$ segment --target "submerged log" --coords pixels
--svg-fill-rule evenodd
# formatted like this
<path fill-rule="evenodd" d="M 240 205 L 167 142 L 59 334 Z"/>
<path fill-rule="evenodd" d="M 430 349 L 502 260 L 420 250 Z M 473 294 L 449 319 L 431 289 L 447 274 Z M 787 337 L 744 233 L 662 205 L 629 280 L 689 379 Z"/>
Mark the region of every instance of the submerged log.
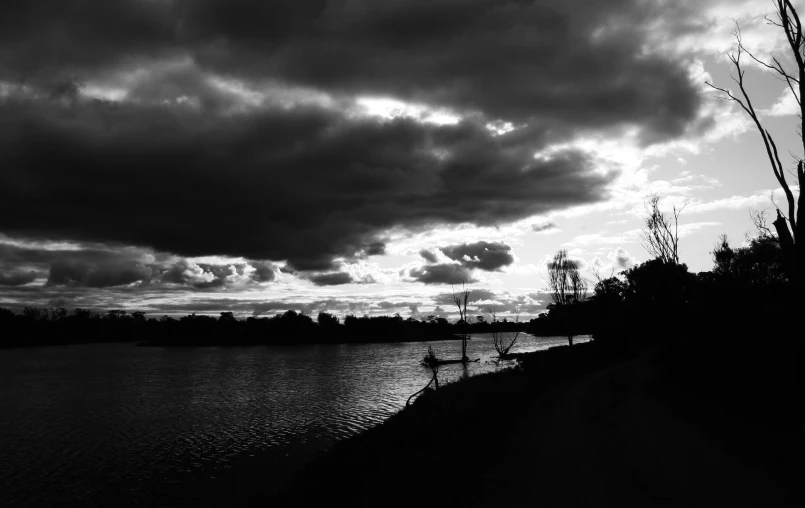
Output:
<path fill-rule="evenodd" d="M 480 362 L 480 357 L 474 360 L 470 360 L 469 358 L 460 359 L 440 360 L 432 360 L 426 356 L 421 362 L 422 366 L 427 366 L 429 367 L 435 364 L 436 365 L 456 364 L 463 363 L 469 363 Z"/>

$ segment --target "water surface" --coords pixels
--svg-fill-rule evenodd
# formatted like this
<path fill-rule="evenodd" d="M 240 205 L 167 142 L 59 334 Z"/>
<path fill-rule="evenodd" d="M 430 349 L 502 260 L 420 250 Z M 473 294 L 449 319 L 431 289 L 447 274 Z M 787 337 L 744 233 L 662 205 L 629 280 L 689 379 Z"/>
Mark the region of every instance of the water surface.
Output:
<path fill-rule="evenodd" d="M 418 364 L 430 343 L 442 358 L 459 358 L 460 342 L 444 341 L 427 343 L 364 344 L 284 346 L 171 348 L 136 347 L 130 344 L 91 344 L 0 351 L 0 495 L 6 505 L 32 505 L 75 504 L 89 506 L 170 504 L 191 506 L 244 504 L 257 488 L 268 493 L 287 481 L 291 473 L 318 451 L 383 421 L 402 407 L 407 397 L 427 384 L 431 372 Z M 482 360 L 467 367 L 471 375 L 511 366 L 510 362 L 495 363 L 491 337 L 479 335 L 469 342 L 468 356 Z M 530 351 L 567 343 L 565 338 L 542 338 L 523 336 L 514 351 Z M 440 382 L 456 380 L 463 372 L 461 364 L 441 367 Z"/>

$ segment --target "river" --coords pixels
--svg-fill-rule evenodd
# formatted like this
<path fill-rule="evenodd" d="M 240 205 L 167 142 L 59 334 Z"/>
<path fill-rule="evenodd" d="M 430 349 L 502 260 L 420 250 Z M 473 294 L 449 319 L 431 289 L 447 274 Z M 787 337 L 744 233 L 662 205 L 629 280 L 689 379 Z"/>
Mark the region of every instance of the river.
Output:
<path fill-rule="evenodd" d="M 361 344 L 297 346 L 165 348 L 139 347 L 132 344 L 94 344 L 0 350 L 0 498 L 6 506 L 76 505 L 87 506 L 243 505 L 259 491 L 270 493 L 283 485 L 303 463 L 335 442 L 379 423 L 402 408 L 407 398 L 426 384 L 431 373 L 418 363 L 432 344 L 441 358 L 460 357 L 460 342 L 445 341 L 429 343 Z M 470 375 L 512 366 L 510 362 L 495 363 L 491 337 L 479 334 L 469 342 L 468 356 L 482 360 L 467 367 Z M 521 336 L 513 352 L 531 351 L 567 343 L 565 338 Z M 442 366 L 439 376 L 442 383 L 456 380 L 464 372 L 461 365 Z"/>

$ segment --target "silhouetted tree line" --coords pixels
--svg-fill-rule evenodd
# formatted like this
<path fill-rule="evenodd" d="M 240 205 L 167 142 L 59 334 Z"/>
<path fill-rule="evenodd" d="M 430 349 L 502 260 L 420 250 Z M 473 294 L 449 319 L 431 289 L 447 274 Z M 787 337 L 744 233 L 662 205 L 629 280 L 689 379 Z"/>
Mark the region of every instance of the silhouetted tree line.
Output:
<path fill-rule="evenodd" d="M 590 298 L 571 305 L 551 304 L 547 313 L 531 321 L 529 331 L 536 334 L 565 335 L 591 332 L 597 340 L 625 343 L 632 341 L 649 341 L 674 334 L 696 332 L 762 334 L 770 329 L 797 328 L 790 314 L 802 297 L 787 274 L 783 251 L 777 238 L 770 234 L 760 234 L 742 247 L 732 247 L 726 236 L 722 236 L 712 252 L 714 265 L 712 271 L 692 273 L 684 263 L 660 257 L 645 262 L 625 271 L 618 277 L 603 278 L 598 281 Z"/>
<path fill-rule="evenodd" d="M 230 312 L 221 312 L 218 317 L 193 314 L 178 318 L 167 316 L 147 317 L 146 313 L 112 310 L 102 313 L 86 309 L 77 309 L 26 307 L 20 314 L 0 308 L 0 348 L 33 345 L 50 345 L 97 342 L 141 342 L 153 345 L 237 345 L 369 342 L 391 342 L 460 339 L 456 334 L 466 331 L 476 333 L 510 330 L 514 324 L 506 322 L 449 323 L 445 318 L 429 316 L 421 320 L 396 316 L 360 317 L 348 314 L 343 320 L 326 312 L 319 313 L 315 321 L 311 316 L 291 310 L 271 317 L 253 317 L 238 319 Z"/>

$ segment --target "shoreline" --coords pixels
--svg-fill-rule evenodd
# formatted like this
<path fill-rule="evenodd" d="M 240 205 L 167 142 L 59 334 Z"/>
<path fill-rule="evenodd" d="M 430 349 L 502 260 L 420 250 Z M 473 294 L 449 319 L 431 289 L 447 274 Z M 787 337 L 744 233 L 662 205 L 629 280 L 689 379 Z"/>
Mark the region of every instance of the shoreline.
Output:
<path fill-rule="evenodd" d="M 345 503 L 352 494 L 339 490 L 341 486 L 349 484 L 349 478 L 365 468 L 388 467 L 400 468 L 392 457 L 403 457 L 402 462 L 418 470 L 417 462 L 429 460 L 437 463 L 456 453 L 460 454 L 469 450 L 461 444 L 461 439 L 475 434 L 486 426 L 487 421 L 474 421 L 471 426 L 452 431 L 464 419 L 463 415 L 476 413 L 472 418 L 478 417 L 478 410 L 484 406 L 507 407 L 505 414 L 498 414 L 491 420 L 514 421 L 523 417 L 526 406 L 518 403 L 536 391 L 543 390 L 550 392 L 567 384 L 582 373 L 601 369 L 619 359 L 603 353 L 599 344 L 590 341 L 572 346 L 557 346 L 544 350 L 515 354 L 520 366 L 497 372 L 481 374 L 443 385 L 438 391 L 430 391 L 416 398 L 409 407 L 405 407 L 380 424 L 353 437 L 336 443 L 331 449 L 320 452 L 300 470 L 291 483 L 280 490 L 277 495 L 259 498 L 268 506 L 305 506 L 317 502 L 316 498 L 299 497 L 302 492 L 314 492 L 320 489 L 346 497 L 336 499 Z M 354 501 L 356 506 L 372 506 L 389 503 L 373 495 L 364 498 L 364 504 Z M 435 493 L 429 493 L 435 501 L 450 504 L 451 498 L 440 499 Z M 410 488 L 417 492 L 417 485 L 411 484 Z M 416 501 L 410 499 L 400 505 Z M 429 442 L 434 446 L 422 445 Z"/>
<path fill-rule="evenodd" d="M 491 506 L 532 503 L 560 506 L 603 504 L 652 505 L 662 499 L 669 506 L 711 506 L 726 503 L 733 506 L 790 506 L 795 498 L 797 479 L 787 468 L 796 469 L 797 452 L 781 459 L 780 454 L 760 446 L 747 451 L 746 443 L 734 439 L 765 438 L 751 434 L 754 429 L 777 428 L 783 421 L 785 433 L 774 441 L 782 443 L 797 437 L 794 414 L 781 404 L 768 414 L 743 418 L 754 398 L 730 389 L 716 401 L 710 399 L 708 382 L 691 392 L 678 381 L 680 360 L 675 354 L 686 353 L 691 366 L 717 350 L 708 348 L 696 358 L 692 343 L 653 345 L 645 348 L 615 351 L 595 341 L 520 355 L 522 368 L 475 376 L 428 393 L 377 426 L 317 454 L 279 494 L 260 497 L 263 506 L 307 506 L 324 500 L 336 504 L 347 502 L 352 506 L 407 505 L 425 500 L 450 506 Z M 721 404 L 728 394 L 748 399 L 730 414 L 731 432 L 721 431 L 725 414 Z"/>
<path fill-rule="evenodd" d="M 226 499 L 225 506 L 254 506 L 297 505 L 293 500 L 287 498 L 288 490 L 310 468 L 317 468 L 320 461 L 341 460 L 342 448 L 350 449 L 352 442 L 362 442 L 366 435 L 374 435 L 390 424 L 395 425 L 406 425 L 407 420 L 397 421 L 405 414 L 418 414 L 423 409 L 427 412 L 432 399 L 438 398 L 439 394 L 426 394 L 422 400 L 415 399 L 409 408 L 404 407 L 380 423 L 353 436 L 333 443 L 323 450 L 314 446 L 279 461 L 275 451 L 265 451 L 245 452 L 231 461 L 232 470 L 218 476 L 214 499 L 221 499 L 211 504 L 217 506 Z M 511 388 L 511 381 L 523 388 L 519 381 L 525 380 L 519 368 L 496 372 L 473 375 L 467 379 L 449 382 L 440 388 L 440 394 L 478 390 L 477 380 L 481 379 L 480 385 L 494 385 L 503 380 L 502 390 Z M 549 349 L 517 354 L 522 362 L 537 361 L 537 355 L 549 354 L 548 364 L 559 365 L 560 361 L 551 362 L 561 356 L 568 346 L 560 346 Z M 170 500 L 185 502 L 193 489 L 191 484 L 181 484 L 170 495 Z M 561 371 L 557 369 L 553 374 L 547 374 L 544 380 L 547 385 L 574 377 L 575 370 Z M 591 346 L 592 342 L 573 345 L 581 354 L 586 346 Z M 195 498 L 191 500 L 198 505 L 202 505 L 202 501 Z M 317 488 L 309 485 L 306 490 Z M 488 389 L 481 387 L 482 392 Z"/>

